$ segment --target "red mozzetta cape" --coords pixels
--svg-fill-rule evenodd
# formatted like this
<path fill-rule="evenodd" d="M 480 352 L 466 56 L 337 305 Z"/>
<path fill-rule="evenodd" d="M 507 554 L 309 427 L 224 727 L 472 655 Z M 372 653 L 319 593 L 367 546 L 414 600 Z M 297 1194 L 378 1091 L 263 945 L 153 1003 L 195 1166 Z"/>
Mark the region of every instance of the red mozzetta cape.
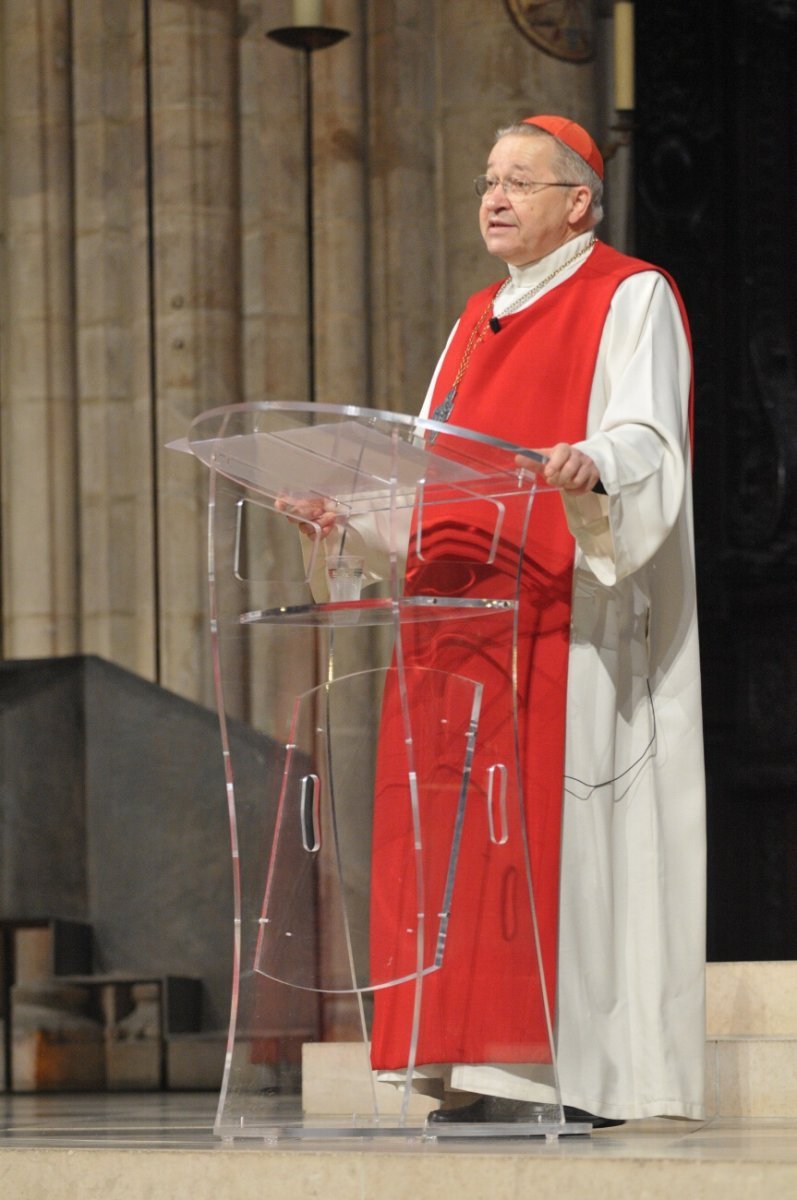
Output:
<path fill-rule="evenodd" d="M 435 813 L 448 822 L 462 759 L 423 728 L 434 721 L 429 677 L 413 676 L 414 667 L 432 668 L 479 681 L 484 691 L 442 968 L 424 976 L 416 1063 L 547 1062 L 551 1055 L 543 993 L 551 1015 L 555 1012 L 559 871 L 573 545 L 559 497 L 553 492 L 536 498 L 529 528 L 524 534 L 521 513 L 508 512 L 495 561 L 485 567 L 492 531 L 479 505 L 446 505 L 424 528 L 423 561 L 410 552 L 405 590 L 412 594 L 515 596 L 519 541 L 525 545 L 516 642 L 505 616 L 405 626 L 402 650 L 408 670 L 409 711 L 418 727 L 420 795 L 428 862 L 426 884 L 430 906 L 443 893 L 447 841 L 443 833 L 436 852 Z M 456 395 L 451 423 L 531 448 L 583 440 L 599 344 L 614 292 L 623 279 L 651 267 L 598 243 L 579 271 L 524 310 L 501 319 L 501 329 L 476 344 Z M 395 687 L 386 686 L 379 745 L 372 862 L 371 973 L 374 982 L 411 976 L 416 959 L 414 861 L 401 702 Z M 377 1069 L 407 1066 L 415 992 L 412 981 L 376 991 L 371 1060 Z M 433 408 L 450 390 L 472 331 L 499 284 L 470 298 L 439 374 Z M 485 810 L 488 774 L 495 763 L 506 765 L 509 800 L 506 841 L 490 840 Z M 524 826 L 527 834 L 544 981 L 540 975 L 528 894 Z M 448 736 L 460 750 L 453 707 L 445 723 Z M 513 706 L 517 706 L 519 755 L 514 741 Z"/>

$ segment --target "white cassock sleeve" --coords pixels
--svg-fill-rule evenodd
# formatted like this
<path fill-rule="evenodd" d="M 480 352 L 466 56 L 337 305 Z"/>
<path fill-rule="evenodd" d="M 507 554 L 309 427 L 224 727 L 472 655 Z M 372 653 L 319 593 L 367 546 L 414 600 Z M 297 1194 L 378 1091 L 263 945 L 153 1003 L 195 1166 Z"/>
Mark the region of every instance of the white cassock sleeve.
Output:
<path fill-rule="evenodd" d="M 676 523 L 682 505 L 687 467 L 688 415 L 691 357 L 677 302 L 665 278 L 657 272 L 642 272 L 624 281 L 614 295 L 602 337 L 590 403 L 587 437 L 576 446 L 594 459 L 607 495 L 564 496 L 569 526 L 577 542 L 582 560 L 602 584 L 610 586 L 637 570 L 654 555 Z"/>

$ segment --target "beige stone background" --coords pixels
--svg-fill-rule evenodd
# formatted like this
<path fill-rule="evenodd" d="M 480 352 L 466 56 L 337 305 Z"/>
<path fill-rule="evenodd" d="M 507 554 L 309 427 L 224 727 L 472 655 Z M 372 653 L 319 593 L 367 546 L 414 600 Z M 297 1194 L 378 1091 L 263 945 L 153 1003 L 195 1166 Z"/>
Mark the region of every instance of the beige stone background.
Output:
<path fill-rule="evenodd" d="M 266 39 L 267 30 L 293 22 L 291 0 L 0 0 L 0 223 L 0 441 L 2 654 L 9 659 L 93 652 L 200 703 L 213 703 L 207 624 L 204 472 L 192 459 L 165 449 L 195 415 L 212 406 L 254 399 L 307 400 L 305 238 L 301 55 Z M 471 179 L 481 170 L 495 127 L 533 111 L 565 112 L 605 138 L 610 119 L 610 3 L 598 7 L 599 54 L 592 64 L 571 65 L 538 51 L 515 27 L 502 0 L 325 0 L 324 23 L 351 31 L 349 39 L 313 57 L 317 399 L 416 412 L 444 337 L 469 292 L 501 273 L 480 247 Z M 622 245 L 627 150 L 610 164 L 610 240 Z M 278 675 L 264 702 L 279 700 Z"/>

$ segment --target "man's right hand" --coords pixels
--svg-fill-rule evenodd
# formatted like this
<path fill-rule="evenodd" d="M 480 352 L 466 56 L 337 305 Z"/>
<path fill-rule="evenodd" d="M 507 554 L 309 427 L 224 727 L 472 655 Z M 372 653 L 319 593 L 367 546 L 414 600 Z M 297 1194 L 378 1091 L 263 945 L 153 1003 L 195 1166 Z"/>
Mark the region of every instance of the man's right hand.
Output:
<path fill-rule="evenodd" d="M 337 506 L 334 501 L 317 497 L 280 497 L 276 500 L 275 507 L 298 525 L 300 532 L 307 537 L 312 539 L 319 538 L 323 540 L 331 534 L 336 525 L 338 518 Z"/>

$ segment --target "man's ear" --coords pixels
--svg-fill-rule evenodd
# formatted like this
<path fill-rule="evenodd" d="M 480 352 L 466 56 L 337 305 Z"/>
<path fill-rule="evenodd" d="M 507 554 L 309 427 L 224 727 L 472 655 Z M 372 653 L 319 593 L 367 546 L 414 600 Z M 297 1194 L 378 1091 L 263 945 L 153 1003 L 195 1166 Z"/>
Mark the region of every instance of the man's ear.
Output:
<path fill-rule="evenodd" d="M 590 208 L 592 198 L 590 189 L 585 185 L 579 185 L 574 196 L 572 198 L 572 205 L 570 213 L 570 220 L 573 225 L 579 224 L 587 214 Z"/>

